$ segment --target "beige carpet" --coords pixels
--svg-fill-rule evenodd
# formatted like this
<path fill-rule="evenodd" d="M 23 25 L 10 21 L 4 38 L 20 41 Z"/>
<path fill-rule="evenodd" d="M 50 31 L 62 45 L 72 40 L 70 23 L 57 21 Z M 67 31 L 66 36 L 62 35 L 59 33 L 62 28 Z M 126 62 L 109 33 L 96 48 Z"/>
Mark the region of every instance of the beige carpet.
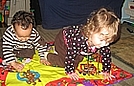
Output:
<path fill-rule="evenodd" d="M 120 40 L 116 42 L 116 43 L 111 46 L 112 54 L 114 57 L 129 65 L 130 67 L 134 68 L 134 33 L 132 34 L 128 31 L 127 30 L 128 27 L 129 29 L 134 31 L 134 25 L 133 27 L 125 23 L 122 25 L 121 32 L 121 36 Z"/>

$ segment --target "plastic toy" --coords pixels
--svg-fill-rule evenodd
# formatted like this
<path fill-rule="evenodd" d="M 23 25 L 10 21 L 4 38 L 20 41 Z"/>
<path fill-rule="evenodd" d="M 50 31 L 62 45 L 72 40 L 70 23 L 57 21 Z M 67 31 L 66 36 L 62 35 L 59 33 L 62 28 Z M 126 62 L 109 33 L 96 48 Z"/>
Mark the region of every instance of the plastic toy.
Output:
<path fill-rule="evenodd" d="M 94 64 L 80 64 L 80 69 L 76 69 L 78 70 L 80 74 L 87 75 L 85 74 L 91 75 L 89 74 L 94 75 L 96 72 L 97 74 L 96 66 L 95 68 Z"/>
<path fill-rule="evenodd" d="M 90 75 L 91 74 L 92 75 L 100 73 L 99 72 L 97 69 L 99 69 L 99 61 L 100 63 L 101 61 L 101 55 L 97 53 L 94 53 L 96 54 L 92 54 L 90 57 L 88 54 L 87 59 L 87 63 L 85 64 L 80 64 L 80 69 L 77 69 L 80 74 L 86 75 L 86 74 Z M 97 66 L 98 68 L 97 68 L 94 66 L 95 65 L 91 63 L 94 61 L 98 62 L 98 65 Z"/>
<path fill-rule="evenodd" d="M 22 77 L 19 72 L 18 74 L 17 72 L 17 78 L 22 81 L 25 81 L 29 84 L 33 83 L 33 85 L 36 85 L 36 82 L 34 81 L 38 80 L 38 82 L 41 82 L 40 78 L 39 80 L 40 74 L 38 72 L 34 72 L 34 71 L 27 70 L 27 72 L 23 72 Z"/>

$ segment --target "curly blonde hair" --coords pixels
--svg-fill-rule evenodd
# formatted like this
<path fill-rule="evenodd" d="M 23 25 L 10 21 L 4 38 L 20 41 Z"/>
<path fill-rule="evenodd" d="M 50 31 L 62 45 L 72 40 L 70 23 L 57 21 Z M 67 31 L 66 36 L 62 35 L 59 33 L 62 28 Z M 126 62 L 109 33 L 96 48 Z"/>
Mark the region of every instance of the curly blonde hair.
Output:
<path fill-rule="evenodd" d="M 100 31 L 105 28 L 106 29 L 109 31 L 110 31 L 110 33 L 108 37 L 110 38 L 110 39 L 109 43 L 110 42 L 116 41 L 115 40 L 117 37 L 119 29 L 120 20 L 115 14 L 115 13 L 105 8 L 102 8 L 97 11 L 93 12 L 92 11 L 90 18 L 87 19 L 87 23 L 82 27 L 82 30 L 84 34 L 87 38 L 90 38 L 91 32 L 96 32 L 96 33 Z"/>

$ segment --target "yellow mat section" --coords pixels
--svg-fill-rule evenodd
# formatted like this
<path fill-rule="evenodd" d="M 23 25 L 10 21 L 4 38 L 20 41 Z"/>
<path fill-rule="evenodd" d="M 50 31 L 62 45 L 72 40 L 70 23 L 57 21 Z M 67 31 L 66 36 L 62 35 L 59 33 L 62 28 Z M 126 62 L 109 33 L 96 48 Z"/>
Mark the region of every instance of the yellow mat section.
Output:
<path fill-rule="evenodd" d="M 26 71 L 30 69 L 31 70 L 39 73 L 40 74 L 40 78 L 41 82 L 38 82 L 38 80 L 36 80 L 36 86 L 45 86 L 45 84 L 50 83 L 48 82 L 52 81 L 65 77 L 67 77 L 65 73 L 64 68 L 56 67 L 42 65 L 40 62 L 40 61 L 39 57 L 40 58 L 37 51 L 36 52 L 36 53 L 33 57 L 32 61 L 30 63 L 26 64 L 24 70 L 22 71 Z M 33 86 L 32 84 L 28 84 L 26 81 L 22 81 L 17 79 L 17 72 L 9 72 L 6 79 L 6 86 L 20 86 L 18 85 L 25 86 Z M 102 79 L 102 76 L 100 75 L 96 75 L 98 74 L 88 76 L 88 75 L 79 74 L 81 78 L 92 79 Z M 83 64 L 87 62 L 86 57 L 80 64 Z M 97 68 L 98 65 L 99 64 L 94 62 L 94 64 Z M 102 67 L 101 62 L 99 65 L 99 68 L 103 68 Z M 81 66 L 79 64 L 79 67 L 78 68 Z M 100 70 L 102 69 L 98 69 Z"/>

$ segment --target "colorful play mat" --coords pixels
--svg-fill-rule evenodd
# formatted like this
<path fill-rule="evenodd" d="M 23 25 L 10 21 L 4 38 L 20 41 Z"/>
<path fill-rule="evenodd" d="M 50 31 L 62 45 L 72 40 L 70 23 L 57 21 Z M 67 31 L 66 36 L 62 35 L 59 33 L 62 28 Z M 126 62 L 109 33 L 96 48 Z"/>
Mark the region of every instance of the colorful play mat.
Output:
<path fill-rule="evenodd" d="M 81 63 L 79 63 L 79 65 L 76 71 L 77 71 L 80 77 L 80 79 L 76 81 L 70 79 L 65 73 L 64 68 L 62 68 L 55 66 L 46 66 L 40 63 L 39 58 L 37 50 L 36 53 L 33 57 L 33 59 L 27 63 L 25 63 L 25 67 L 23 71 L 21 72 L 17 72 L 13 71 L 10 69 L 8 70 L 1 67 L 0 70 L 1 74 L 0 75 L 1 84 L 0 86 L 107 86 L 112 85 L 121 81 L 124 80 L 134 77 L 132 76 L 134 75 L 125 71 L 113 64 L 112 63 L 111 74 L 116 77 L 109 81 L 108 80 L 104 80 L 102 75 L 98 73 L 100 73 L 102 69 L 102 65 L 101 62 L 98 61 L 97 54 L 93 56 L 89 56 L 85 57 Z M 22 59 L 21 60 L 22 62 Z"/>

